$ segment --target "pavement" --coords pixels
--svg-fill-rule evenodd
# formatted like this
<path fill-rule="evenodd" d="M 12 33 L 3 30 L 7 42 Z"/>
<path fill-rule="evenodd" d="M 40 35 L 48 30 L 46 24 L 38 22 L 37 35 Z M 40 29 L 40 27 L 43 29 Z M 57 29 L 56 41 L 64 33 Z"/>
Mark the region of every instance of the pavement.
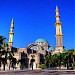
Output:
<path fill-rule="evenodd" d="M 75 75 L 75 70 L 44 70 L 46 71 L 40 70 L 32 70 L 34 71 L 30 70 L 16 70 L 14 71 L 0 71 L 0 75 Z"/>

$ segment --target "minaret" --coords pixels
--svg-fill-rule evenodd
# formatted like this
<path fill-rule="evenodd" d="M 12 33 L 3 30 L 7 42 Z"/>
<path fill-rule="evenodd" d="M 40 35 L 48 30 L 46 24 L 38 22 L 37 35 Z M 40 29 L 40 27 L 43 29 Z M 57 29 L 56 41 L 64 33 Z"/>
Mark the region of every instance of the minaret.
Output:
<path fill-rule="evenodd" d="M 13 39 L 14 31 L 13 33 L 14 25 L 14 20 L 12 19 L 10 28 L 9 37 L 9 38 L 8 44 L 10 51 L 13 43 Z"/>
<path fill-rule="evenodd" d="M 61 28 L 62 24 L 60 21 L 60 19 L 59 10 L 57 6 L 56 7 L 56 11 L 55 9 L 56 14 L 55 18 L 56 16 L 56 21 L 55 25 L 56 29 L 56 47 L 55 51 L 58 52 L 62 52 L 63 50 L 63 43 L 62 36 L 63 38 L 62 30 L 62 26 Z"/>

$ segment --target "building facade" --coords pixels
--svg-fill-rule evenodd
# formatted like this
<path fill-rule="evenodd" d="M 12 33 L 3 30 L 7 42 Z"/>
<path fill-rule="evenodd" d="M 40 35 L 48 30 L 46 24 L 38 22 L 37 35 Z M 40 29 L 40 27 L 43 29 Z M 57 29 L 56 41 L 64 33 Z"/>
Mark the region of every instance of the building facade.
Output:
<path fill-rule="evenodd" d="M 13 41 L 14 31 L 13 33 L 14 27 L 14 21 L 12 18 L 11 27 L 10 25 L 9 39 L 8 43 L 9 47 L 9 50 L 13 52 L 14 53 L 13 57 L 14 57 L 17 62 L 18 60 L 18 63 L 16 63 L 13 65 L 15 68 L 16 69 L 20 69 L 27 68 L 31 69 L 31 68 L 35 69 L 40 67 L 39 66 L 40 64 L 44 64 L 44 60 L 45 56 L 49 54 L 50 52 L 53 56 L 53 54 L 58 53 L 62 53 L 63 49 L 63 43 L 62 36 L 63 38 L 62 30 L 62 26 L 61 28 L 62 22 L 61 24 L 60 19 L 59 10 L 57 6 L 56 7 L 56 11 L 55 9 L 56 13 L 56 17 L 55 15 L 56 19 L 56 24 L 55 22 L 56 31 L 56 36 L 55 34 L 56 40 L 56 47 L 50 46 L 51 45 L 47 42 L 48 41 L 42 38 L 37 39 L 34 43 L 29 44 L 26 48 L 14 48 L 13 45 Z M 8 67 L 9 65 L 9 60 L 8 62 Z M 12 69 L 12 68 L 13 67 L 9 68 Z"/>

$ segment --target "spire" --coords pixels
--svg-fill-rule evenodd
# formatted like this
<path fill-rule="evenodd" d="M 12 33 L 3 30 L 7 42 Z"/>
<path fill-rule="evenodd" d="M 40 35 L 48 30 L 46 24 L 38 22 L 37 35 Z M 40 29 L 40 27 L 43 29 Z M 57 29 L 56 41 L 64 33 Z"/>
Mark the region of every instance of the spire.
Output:
<path fill-rule="evenodd" d="M 11 47 L 13 43 L 13 39 L 14 31 L 13 33 L 14 25 L 14 20 L 12 18 L 10 29 L 9 35 L 9 39 L 8 43 L 9 47 Z"/>
<path fill-rule="evenodd" d="M 59 12 L 58 6 L 56 4 L 56 12 Z"/>
<path fill-rule="evenodd" d="M 14 19 L 12 19 L 12 22 L 14 22 Z"/>
<path fill-rule="evenodd" d="M 56 4 L 56 9 L 58 9 L 58 6 Z"/>
<path fill-rule="evenodd" d="M 12 19 L 11 23 L 11 27 L 14 27 L 14 19 Z"/>
<path fill-rule="evenodd" d="M 56 16 L 56 21 L 55 25 L 56 29 L 56 51 L 60 51 L 60 53 L 63 49 L 63 43 L 62 36 L 63 38 L 62 29 L 62 22 L 61 24 L 60 19 L 59 10 L 57 6 L 56 7 L 56 11 L 55 9 L 56 14 L 55 18 Z"/>
<path fill-rule="evenodd" d="M 55 9 L 56 14 L 55 18 L 56 16 L 56 22 L 60 22 L 60 18 L 59 11 L 58 7 L 56 5 L 56 11 Z"/>
<path fill-rule="evenodd" d="M 59 10 L 57 6 L 56 7 L 56 11 L 55 9 L 56 14 L 55 18 L 56 16 L 56 21 L 55 25 L 57 30 L 56 31 L 56 35 L 61 34 L 62 36 L 62 31 L 61 27 L 62 23 L 60 22 L 60 18 L 59 11 L 57 10 Z M 59 27 L 59 28 L 58 29 L 58 27 Z"/>

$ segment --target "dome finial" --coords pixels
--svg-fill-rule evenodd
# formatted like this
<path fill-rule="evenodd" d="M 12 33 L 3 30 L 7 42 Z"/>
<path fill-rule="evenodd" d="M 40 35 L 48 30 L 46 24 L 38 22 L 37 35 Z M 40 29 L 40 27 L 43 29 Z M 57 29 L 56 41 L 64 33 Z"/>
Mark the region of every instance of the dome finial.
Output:
<path fill-rule="evenodd" d="M 58 9 L 58 6 L 56 4 L 56 9 Z"/>
<path fill-rule="evenodd" d="M 12 17 L 12 22 L 14 22 L 14 19 Z"/>

